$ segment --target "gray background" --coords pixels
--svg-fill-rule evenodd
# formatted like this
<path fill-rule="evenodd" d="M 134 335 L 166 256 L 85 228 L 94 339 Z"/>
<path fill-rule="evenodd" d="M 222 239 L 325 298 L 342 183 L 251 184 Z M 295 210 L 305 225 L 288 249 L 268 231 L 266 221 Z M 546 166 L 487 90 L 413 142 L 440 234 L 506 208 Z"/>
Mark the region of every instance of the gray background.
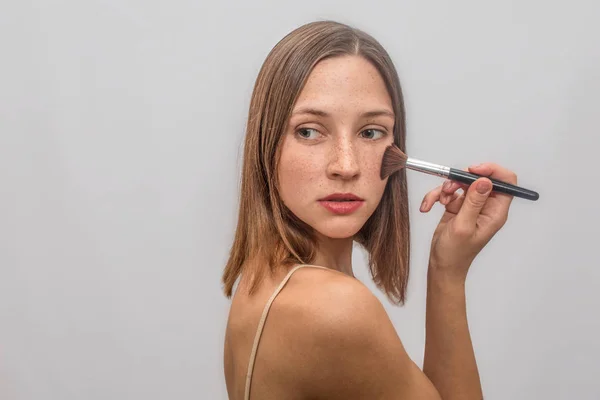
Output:
<path fill-rule="evenodd" d="M 248 103 L 256 74 L 269 50 L 288 32 L 307 21 L 330 18 L 355 25 L 374 35 L 389 51 L 398 68 L 405 92 L 408 115 L 408 153 L 413 157 L 462 168 L 476 162 L 495 161 L 517 172 L 521 185 L 541 192 L 538 203 L 515 199 L 508 223 L 475 260 L 467 285 L 469 320 L 486 399 L 600 399 L 599 373 L 598 212 L 597 156 L 600 77 L 600 6 L 598 1 L 366 1 L 306 1 L 291 3 L 261 0 L 237 4 L 183 0 L 165 2 L 133 0 L 2 1 L 0 24 L 0 396 L 4 400 L 63 399 L 226 399 L 221 352 L 228 305 L 218 283 L 234 231 L 241 149 Z M 414 171 L 408 172 L 413 244 L 409 300 L 405 308 L 386 306 L 410 355 L 421 365 L 424 342 L 425 277 L 430 239 L 442 210 L 439 205 L 428 215 L 417 211 L 423 195 L 443 181 Z M 357 275 L 369 285 L 363 252 L 354 253 Z"/>

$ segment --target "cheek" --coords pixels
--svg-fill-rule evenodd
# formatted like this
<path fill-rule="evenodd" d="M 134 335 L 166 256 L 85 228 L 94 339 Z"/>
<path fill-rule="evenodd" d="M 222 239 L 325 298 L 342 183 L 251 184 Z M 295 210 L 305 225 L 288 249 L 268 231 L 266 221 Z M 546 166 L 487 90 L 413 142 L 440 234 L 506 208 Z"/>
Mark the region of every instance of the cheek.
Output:
<path fill-rule="evenodd" d="M 301 146 L 284 145 L 281 155 L 278 173 L 280 192 L 283 201 L 286 205 L 297 203 L 303 200 L 308 200 L 313 198 L 318 189 L 322 170 L 318 162 L 318 158 L 315 153 L 311 153 Z"/>
<path fill-rule="evenodd" d="M 380 178 L 381 163 L 382 157 L 377 153 L 373 153 L 375 154 L 369 155 L 368 160 L 364 164 L 363 171 L 365 175 L 369 177 L 369 180 L 376 182 L 384 182 Z"/>
<path fill-rule="evenodd" d="M 381 173 L 381 161 L 383 157 L 383 154 L 387 145 L 385 144 L 376 148 L 372 147 L 364 150 L 363 157 L 362 171 L 364 178 L 363 183 L 365 186 L 365 194 L 368 193 L 372 207 L 376 207 L 383 196 L 388 179 L 381 179 L 380 175 Z"/>
<path fill-rule="evenodd" d="M 363 160 L 362 171 L 370 188 L 375 194 L 381 195 L 385 188 L 388 179 L 382 180 L 380 177 L 382 158 L 386 146 L 382 146 L 381 148 L 369 149 L 369 151 L 365 151 Z"/>

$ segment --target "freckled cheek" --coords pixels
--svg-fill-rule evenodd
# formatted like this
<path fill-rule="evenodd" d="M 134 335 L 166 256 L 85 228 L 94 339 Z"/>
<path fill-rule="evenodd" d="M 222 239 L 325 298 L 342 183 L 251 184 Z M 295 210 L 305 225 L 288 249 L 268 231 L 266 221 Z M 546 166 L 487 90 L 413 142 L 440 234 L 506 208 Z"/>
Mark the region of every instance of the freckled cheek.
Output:
<path fill-rule="evenodd" d="M 369 152 L 365 152 L 362 165 L 362 170 L 366 179 L 366 181 L 369 186 L 371 193 L 381 195 L 385 189 L 386 181 L 381 179 L 380 176 L 382 157 L 383 152 L 377 151 L 373 151 Z"/>
<path fill-rule="evenodd" d="M 373 154 L 368 157 L 363 164 L 363 170 L 365 174 L 371 178 L 377 176 L 379 176 L 381 167 L 381 157 L 379 157 L 375 154 Z"/>
<path fill-rule="evenodd" d="M 323 167 L 319 163 L 315 156 L 306 154 L 299 152 L 290 151 L 282 154 L 279 167 L 279 172 L 280 186 L 284 202 L 289 203 L 293 203 L 304 202 L 318 194 L 321 178 L 324 173 Z"/>

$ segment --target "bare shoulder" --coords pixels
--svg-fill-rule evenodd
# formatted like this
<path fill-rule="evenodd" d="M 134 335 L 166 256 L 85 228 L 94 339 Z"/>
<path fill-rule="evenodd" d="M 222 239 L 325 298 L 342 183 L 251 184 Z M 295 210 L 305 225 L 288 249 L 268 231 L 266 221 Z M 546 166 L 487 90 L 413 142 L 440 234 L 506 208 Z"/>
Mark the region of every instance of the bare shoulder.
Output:
<path fill-rule="evenodd" d="M 277 322 L 274 334 L 286 338 L 287 347 L 283 354 L 297 382 L 297 390 L 302 390 L 307 397 L 335 399 L 370 398 L 393 399 L 416 395 L 426 399 L 438 399 L 436 390 L 426 377 L 408 356 L 386 311 L 379 299 L 360 281 L 335 271 L 312 268 L 303 268 L 296 272 L 281 295 L 275 310 Z"/>
<path fill-rule="evenodd" d="M 366 286 L 356 279 L 335 271 L 308 268 L 303 271 L 296 272 L 297 276 L 287 289 L 286 295 L 282 302 L 282 306 L 287 308 L 295 318 L 293 323 L 298 328 L 295 332 L 300 336 L 310 333 L 305 340 L 311 340 L 315 346 L 326 346 L 327 351 L 336 351 L 337 347 L 347 349 L 354 344 L 359 343 L 363 344 L 371 342 L 368 338 L 385 336 L 389 336 L 394 339 L 396 344 L 401 346 L 400 340 L 382 304 L 377 298 Z"/>
<path fill-rule="evenodd" d="M 296 272 L 297 276 L 287 289 L 286 297 L 290 307 L 300 307 L 306 312 L 304 317 L 310 317 L 308 322 L 314 328 L 323 333 L 333 330 L 332 334 L 339 330 L 351 329 L 361 331 L 373 328 L 372 322 L 382 318 L 389 320 L 386 312 L 381 303 L 377 298 L 366 286 L 356 279 L 336 271 L 307 268 Z"/>

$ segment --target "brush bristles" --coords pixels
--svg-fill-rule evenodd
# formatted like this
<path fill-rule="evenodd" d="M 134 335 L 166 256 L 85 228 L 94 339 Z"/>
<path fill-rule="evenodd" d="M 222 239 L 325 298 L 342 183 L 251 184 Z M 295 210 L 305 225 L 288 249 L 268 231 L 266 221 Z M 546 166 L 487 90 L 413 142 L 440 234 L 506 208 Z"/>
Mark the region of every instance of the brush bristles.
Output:
<path fill-rule="evenodd" d="M 408 157 L 394 144 L 387 147 L 385 151 L 383 156 L 381 169 L 380 176 L 382 180 L 394 173 L 405 167 Z"/>

